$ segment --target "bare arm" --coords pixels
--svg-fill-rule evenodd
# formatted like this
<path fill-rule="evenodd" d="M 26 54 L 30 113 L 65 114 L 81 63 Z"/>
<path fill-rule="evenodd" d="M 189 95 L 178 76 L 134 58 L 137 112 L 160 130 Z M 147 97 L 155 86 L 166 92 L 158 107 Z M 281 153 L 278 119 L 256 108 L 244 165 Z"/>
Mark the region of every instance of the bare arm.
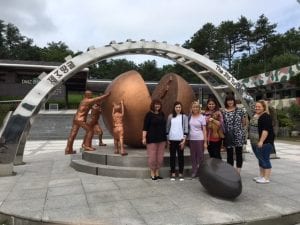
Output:
<path fill-rule="evenodd" d="M 142 134 L 142 142 L 145 146 L 146 144 L 146 139 L 147 131 L 143 131 Z"/>
<path fill-rule="evenodd" d="M 113 103 L 112 114 L 112 116 L 114 116 L 115 110 L 115 103 Z"/>
<path fill-rule="evenodd" d="M 121 103 L 121 114 L 123 117 L 124 113 L 124 103 L 122 99 L 120 103 Z"/>
<path fill-rule="evenodd" d="M 257 144 L 257 145 L 260 149 L 263 145 L 263 141 L 264 142 L 268 135 L 268 131 L 267 130 L 263 130 L 260 138 L 258 143 Z"/>
<path fill-rule="evenodd" d="M 204 149 L 207 149 L 207 131 L 206 126 L 203 126 L 203 130 L 204 142 Z"/>

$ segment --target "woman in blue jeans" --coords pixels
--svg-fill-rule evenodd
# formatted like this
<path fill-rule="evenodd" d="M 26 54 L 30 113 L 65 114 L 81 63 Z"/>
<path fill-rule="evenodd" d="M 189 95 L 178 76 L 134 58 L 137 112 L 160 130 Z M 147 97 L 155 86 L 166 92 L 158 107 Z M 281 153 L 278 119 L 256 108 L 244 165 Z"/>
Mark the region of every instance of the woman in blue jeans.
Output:
<path fill-rule="evenodd" d="M 272 123 L 272 119 L 268 112 L 268 108 L 266 102 L 260 99 L 255 105 L 255 114 L 250 121 L 249 132 L 249 136 L 251 144 L 253 151 L 256 156 L 258 160 L 259 168 L 259 176 L 252 179 L 258 183 L 266 184 L 270 182 L 271 169 L 272 167 L 270 160 L 270 155 L 273 147 L 274 139 L 274 135 Z"/>

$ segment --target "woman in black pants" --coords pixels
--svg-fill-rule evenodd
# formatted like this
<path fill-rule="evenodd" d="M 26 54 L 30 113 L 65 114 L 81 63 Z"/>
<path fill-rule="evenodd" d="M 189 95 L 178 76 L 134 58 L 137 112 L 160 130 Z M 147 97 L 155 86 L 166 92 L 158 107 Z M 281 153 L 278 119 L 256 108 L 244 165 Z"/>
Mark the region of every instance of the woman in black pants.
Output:
<path fill-rule="evenodd" d="M 225 128 L 225 140 L 227 139 L 226 135 L 229 135 L 229 133 L 232 133 L 232 141 L 227 143 L 224 140 L 224 144 L 226 148 L 227 152 L 227 163 L 232 164 L 230 165 L 234 166 L 234 162 L 233 153 L 235 149 L 236 157 L 236 169 L 239 174 L 241 171 L 242 166 L 243 162 L 243 157 L 242 153 L 243 149 L 243 146 L 245 142 L 245 136 L 244 127 L 246 124 L 246 120 L 244 111 L 236 106 L 236 101 L 233 95 L 228 95 L 225 99 L 224 106 L 225 104 L 225 109 L 223 112 L 224 124 Z"/>
<path fill-rule="evenodd" d="M 188 117 L 183 113 L 182 108 L 182 104 L 178 101 L 174 103 L 173 112 L 168 117 L 166 129 L 167 134 L 170 148 L 170 157 L 171 177 L 171 181 L 174 181 L 176 177 L 175 164 L 176 166 L 176 155 L 177 153 L 178 161 L 178 176 L 180 181 L 184 180 L 183 174 L 184 170 L 184 149 L 186 138 L 188 134 Z"/>

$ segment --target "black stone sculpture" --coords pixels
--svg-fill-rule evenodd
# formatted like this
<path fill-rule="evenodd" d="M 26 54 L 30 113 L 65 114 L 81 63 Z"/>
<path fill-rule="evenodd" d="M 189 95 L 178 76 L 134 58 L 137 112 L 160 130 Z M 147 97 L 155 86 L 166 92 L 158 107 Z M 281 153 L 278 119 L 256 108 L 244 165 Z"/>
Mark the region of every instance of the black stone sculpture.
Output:
<path fill-rule="evenodd" d="M 219 159 L 211 158 L 206 160 L 201 164 L 198 172 L 199 176 L 199 181 L 203 186 L 211 195 L 223 198 L 233 199 L 240 195 L 242 191 L 242 186 L 241 177 L 233 167 Z"/>

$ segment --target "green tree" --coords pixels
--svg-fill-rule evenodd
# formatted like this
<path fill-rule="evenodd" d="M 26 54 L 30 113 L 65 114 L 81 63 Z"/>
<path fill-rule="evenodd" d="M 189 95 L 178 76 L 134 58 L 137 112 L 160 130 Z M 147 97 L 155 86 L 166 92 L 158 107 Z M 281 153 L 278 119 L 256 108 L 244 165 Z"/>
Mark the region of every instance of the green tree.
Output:
<path fill-rule="evenodd" d="M 217 30 L 215 26 L 211 23 L 206 23 L 206 24 L 202 26 L 202 28 L 193 35 L 190 40 L 186 41 L 183 45 L 183 47 L 187 48 L 191 48 L 195 50 L 195 52 L 196 52 L 203 55 L 207 55 L 211 58 L 216 58 L 217 53 L 216 44 Z"/>
<path fill-rule="evenodd" d="M 46 45 L 49 47 L 44 47 L 41 51 L 41 60 L 46 61 L 60 62 L 64 62 L 65 57 L 66 57 L 69 55 L 73 56 L 73 51 L 69 49 L 69 48 L 64 42 L 60 41 L 58 42 L 51 42 Z"/>
<path fill-rule="evenodd" d="M 148 60 L 138 65 L 138 72 L 143 76 L 144 80 L 148 81 L 155 80 L 153 81 L 158 81 L 161 77 L 162 76 L 161 71 L 158 67 L 157 69 L 157 65 L 155 60 Z"/>
<path fill-rule="evenodd" d="M 227 64 L 227 68 L 230 72 L 232 69 L 232 62 L 236 53 L 242 51 L 240 47 L 241 45 L 241 40 L 239 36 L 239 29 L 238 24 L 233 22 L 234 21 L 223 21 L 218 28 L 218 44 L 219 48 L 221 49 L 224 57 L 222 61 L 223 63 Z"/>
<path fill-rule="evenodd" d="M 284 53 L 289 53 L 294 54 L 300 56 L 300 27 L 298 27 L 298 29 L 293 28 L 284 33 L 283 37 L 283 41 L 282 41 Z"/>
<path fill-rule="evenodd" d="M 130 70 L 137 70 L 137 66 L 131 61 L 129 61 L 125 59 L 112 59 L 110 60 L 104 60 L 90 66 L 90 78 L 99 79 L 113 79 L 119 75 Z"/>
<path fill-rule="evenodd" d="M 6 46 L 6 38 L 5 34 L 6 24 L 5 26 L 4 21 L 0 20 L 0 58 L 2 59 L 7 58 L 7 54 L 8 54 Z"/>
<path fill-rule="evenodd" d="M 249 57 L 251 53 L 251 45 L 253 42 L 253 32 L 252 34 L 253 23 L 245 17 L 243 16 L 241 16 L 238 21 L 237 24 L 238 33 L 240 40 L 240 44 L 238 47 L 240 52 L 242 52 L 246 51 L 248 54 Z"/>

